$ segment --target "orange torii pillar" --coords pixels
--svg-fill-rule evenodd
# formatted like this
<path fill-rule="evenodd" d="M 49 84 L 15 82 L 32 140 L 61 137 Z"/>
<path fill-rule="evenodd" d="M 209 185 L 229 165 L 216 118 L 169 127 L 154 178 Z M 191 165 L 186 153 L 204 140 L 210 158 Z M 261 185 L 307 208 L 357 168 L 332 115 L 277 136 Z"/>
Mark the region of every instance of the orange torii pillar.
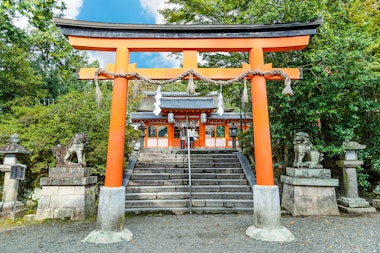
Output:
<path fill-rule="evenodd" d="M 268 108 L 266 84 L 265 76 L 252 76 L 251 83 L 252 109 L 253 120 L 254 142 L 256 173 L 256 179 L 257 185 L 255 185 L 253 190 L 254 196 L 254 225 L 250 226 L 246 231 L 247 235 L 258 240 L 271 241 L 293 241 L 295 238 L 289 230 L 282 226 L 280 222 L 281 212 L 278 186 L 274 185 L 274 179 L 272 163 L 272 155 Z M 249 53 L 249 59 L 252 70 L 264 71 L 264 53 L 262 48 L 252 48 Z"/>
<path fill-rule="evenodd" d="M 125 189 L 122 185 L 123 166 L 124 156 L 124 150 L 126 121 L 128 98 L 128 79 L 125 77 L 116 77 L 114 80 L 111 105 L 109 134 L 104 187 L 100 188 L 97 222 L 97 229 L 89 234 L 84 240 L 85 242 L 104 243 L 112 243 L 126 240 L 127 241 L 132 240 L 133 234 L 129 229 L 124 227 L 125 218 L 125 206 L 119 203 L 125 203 Z M 124 47 L 116 48 L 115 73 L 122 74 L 128 72 L 130 53 L 128 48 Z"/>
<path fill-rule="evenodd" d="M 274 52 L 305 49 L 309 42 L 310 36 L 316 33 L 316 29 L 321 22 L 296 23 L 263 25 L 141 25 L 96 23 L 90 22 L 60 19 L 54 19 L 55 22 L 69 39 L 71 45 L 75 48 L 81 50 L 116 51 L 116 64 L 107 66 L 107 71 L 117 74 L 136 72 L 147 78 L 158 80 L 175 78 L 189 69 L 196 71 L 205 77 L 216 80 L 230 80 L 248 71 L 261 71 L 282 70 L 292 79 L 300 79 L 300 70 L 295 68 L 275 69 L 269 64 L 264 64 L 264 52 Z M 280 209 L 279 190 L 274 183 L 270 132 L 266 86 L 266 80 L 281 80 L 280 76 L 263 76 L 256 75 L 249 77 L 251 81 L 252 109 L 254 129 L 255 156 L 257 185 L 254 186 L 254 224 L 247 229 L 246 234 L 258 240 L 275 241 L 289 241 L 294 240 L 294 236 L 280 224 L 281 213 Z M 110 127 L 106 171 L 105 185 L 101 190 L 99 206 L 97 231 L 93 235 L 89 234 L 87 241 L 98 242 L 104 239 L 108 242 L 132 239 L 132 234 L 128 229 L 124 229 L 124 211 L 125 189 L 122 185 L 122 172 L 123 168 L 128 78 L 134 77 L 115 77 L 112 99 Z M 129 63 L 129 52 L 183 52 L 183 68 L 166 69 L 162 68 L 146 69 L 137 69 L 135 65 Z M 198 68 L 197 61 L 197 52 L 249 52 L 249 64 L 243 64 L 241 68 Z M 79 73 L 81 79 L 93 80 L 96 69 L 81 69 Z M 103 74 L 98 79 L 113 79 L 113 75 Z M 104 233 L 110 233 L 109 239 L 101 238 Z"/>

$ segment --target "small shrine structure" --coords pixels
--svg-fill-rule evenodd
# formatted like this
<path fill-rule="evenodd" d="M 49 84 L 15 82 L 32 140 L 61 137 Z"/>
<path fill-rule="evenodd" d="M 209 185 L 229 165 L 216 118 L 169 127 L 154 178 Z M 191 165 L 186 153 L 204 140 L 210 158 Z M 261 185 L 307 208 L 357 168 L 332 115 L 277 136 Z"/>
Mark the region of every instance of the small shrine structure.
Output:
<path fill-rule="evenodd" d="M 161 112 L 157 115 L 153 114 L 156 92 L 142 92 L 143 97 L 139 107 L 136 111 L 131 113 L 131 121 L 135 124 L 143 124 L 145 129 L 144 148 L 183 148 L 181 144 L 187 128 L 194 128 L 196 135 L 196 140 L 194 144 L 194 148 L 208 149 L 209 148 L 233 148 L 232 138 L 229 133 L 233 123 L 243 132 L 252 124 L 252 116 L 235 112 L 231 109 L 224 108 L 224 113 L 220 116 L 216 111 L 219 105 L 218 96 L 218 92 L 213 92 L 206 96 L 200 96 L 186 92 L 162 92 L 161 105 L 160 103 Z"/>

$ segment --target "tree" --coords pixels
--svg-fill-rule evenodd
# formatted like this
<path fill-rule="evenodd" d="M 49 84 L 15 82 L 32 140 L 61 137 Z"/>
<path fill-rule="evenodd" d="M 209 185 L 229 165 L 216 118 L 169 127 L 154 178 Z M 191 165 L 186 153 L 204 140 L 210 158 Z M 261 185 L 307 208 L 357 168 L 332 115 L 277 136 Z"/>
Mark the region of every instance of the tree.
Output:
<path fill-rule="evenodd" d="M 294 97 L 282 97 L 278 81 L 267 82 L 270 115 L 272 143 L 275 166 L 282 168 L 288 165 L 292 156 L 291 145 L 294 133 L 301 130 L 307 132 L 313 137 L 312 142 L 317 145 L 326 153 L 326 157 L 335 157 L 342 152 L 341 146 L 343 139 L 350 138 L 368 146 L 367 151 L 362 153 L 366 159 L 366 172 L 379 168 L 380 146 L 380 132 L 376 126 L 380 124 L 379 111 L 379 99 L 380 89 L 378 73 L 379 59 L 379 3 L 373 0 L 331 1 L 292 1 L 288 0 L 274 1 L 263 0 L 251 1 L 236 1 L 168 0 L 175 6 L 161 11 L 168 23 L 187 24 L 191 23 L 214 24 L 250 24 L 254 23 L 307 22 L 319 17 L 323 19 L 323 23 L 306 50 L 281 53 L 266 53 L 265 61 L 279 67 L 294 67 L 299 66 L 303 68 L 303 80 L 293 83 Z M 212 53 L 204 56 L 205 65 L 213 67 L 240 66 L 241 62 L 246 62 L 248 58 L 246 54 L 228 54 Z M 228 88 L 226 94 L 231 94 Z"/>
<path fill-rule="evenodd" d="M 0 2 L 0 71 L 0 104 L 6 111 L 8 102 L 15 103 L 14 99 L 17 99 L 17 104 L 21 103 L 32 104 L 33 102 L 42 98 L 52 98 L 56 99 L 58 95 L 67 93 L 71 89 L 82 89 L 86 87 L 86 82 L 76 80 L 75 71 L 80 66 L 89 66 L 87 53 L 74 50 L 61 33 L 55 26 L 52 20 L 53 13 L 59 16 L 65 8 L 61 1 L 49 0 L 21 1 L 5 0 Z M 30 21 L 29 22 L 26 29 L 21 29 L 15 25 L 15 21 L 23 17 Z"/>
<path fill-rule="evenodd" d="M 44 94 L 42 90 L 40 89 L 42 85 L 42 77 L 33 69 L 28 61 L 28 56 L 26 52 L 21 49 L 21 48 L 11 44 L 0 43 L 0 50 L 1 54 L 0 63 L 0 105 L 15 98 L 19 99 L 22 97 L 28 100 L 32 99 L 34 97 L 38 97 Z"/>
<path fill-rule="evenodd" d="M 99 108 L 95 100 L 95 95 L 93 91 L 73 91 L 63 96 L 61 96 L 57 103 L 45 106 L 41 105 L 29 106 L 12 106 L 10 113 L 3 114 L 0 120 L 0 132 L 2 135 L 0 140 L 2 144 L 6 144 L 10 135 L 13 133 L 19 134 L 22 145 L 29 151 L 31 151 L 31 155 L 27 157 L 28 169 L 31 173 L 29 179 L 37 187 L 39 178 L 46 175 L 48 167 L 55 166 L 56 162 L 53 150 L 56 144 L 67 144 L 76 132 L 85 132 L 88 136 L 88 145 L 86 149 L 86 160 L 88 165 L 92 170 L 95 175 L 103 176 L 105 171 L 105 164 L 107 148 L 110 104 L 111 100 L 111 91 L 106 87 L 102 87 L 103 96 L 103 106 Z M 130 153 L 134 143 L 138 140 L 140 133 L 138 130 L 134 130 L 131 126 L 127 126 L 125 148 L 126 160 Z"/>

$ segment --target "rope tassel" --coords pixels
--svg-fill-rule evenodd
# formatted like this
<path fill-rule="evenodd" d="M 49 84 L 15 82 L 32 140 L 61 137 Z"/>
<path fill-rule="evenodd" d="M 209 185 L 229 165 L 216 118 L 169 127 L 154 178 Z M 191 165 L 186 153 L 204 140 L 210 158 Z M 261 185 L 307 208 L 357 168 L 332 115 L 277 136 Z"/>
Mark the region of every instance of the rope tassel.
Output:
<path fill-rule="evenodd" d="M 249 102 L 247 89 L 246 78 L 244 78 L 244 87 L 242 97 L 242 103 L 247 103 Z"/>
<path fill-rule="evenodd" d="M 222 116 L 224 112 L 223 105 L 223 99 L 222 90 L 222 86 L 220 86 L 220 92 L 218 98 L 218 107 L 217 114 L 220 116 Z"/>
<path fill-rule="evenodd" d="M 286 96 L 290 96 L 294 95 L 294 93 L 291 87 L 291 83 L 290 78 L 287 77 L 285 80 L 285 86 L 282 92 L 282 94 Z"/>
<path fill-rule="evenodd" d="M 193 79 L 193 75 L 191 72 L 189 75 L 189 79 L 187 91 L 190 94 L 194 94 L 195 92 L 195 88 Z"/>
<path fill-rule="evenodd" d="M 95 80 L 95 95 L 96 103 L 97 103 L 99 108 L 103 107 L 102 106 L 103 95 L 100 89 L 97 78 Z"/>
<path fill-rule="evenodd" d="M 294 93 L 290 85 L 291 81 L 288 75 L 284 71 L 280 70 L 275 70 L 264 72 L 256 70 L 251 70 L 247 71 L 236 77 L 225 81 L 219 81 L 210 79 L 203 76 L 199 73 L 191 69 L 184 72 L 180 75 L 171 79 L 166 80 L 162 81 L 154 80 L 143 76 L 136 72 L 131 72 L 119 74 L 108 71 L 104 69 L 99 68 L 95 73 L 94 77 L 95 85 L 96 100 L 100 108 L 102 105 L 102 93 L 99 87 L 98 80 L 99 75 L 103 74 L 115 77 L 121 77 L 129 79 L 137 79 L 144 82 L 157 85 L 162 85 L 176 82 L 177 81 L 182 80 L 189 76 L 188 91 L 189 94 L 195 94 L 195 89 L 193 75 L 195 75 L 201 81 L 216 85 L 225 85 L 231 85 L 243 79 L 248 75 L 257 75 L 264 76 L 268 75 L 275 76 L 280 76 L 285 79 L 285 86 L 282 92 L 283 95 L 292 96 Z M 219 105 L 218 114 L 222 115 L 224 113 L 223 104 L 223 96 L 220 92 L 219 97 Z M 242 96 L 242 100 L 244 103 L 248 103 L 248 94 L 246 84 L 246 80 L 244 83 L 244 92 Z M 161 87 L 158 87 L 156 95 L 161 96 L 155 103 L 157 108 L 156 112 L 160 113 L 161 109 L 159 108 L 160 102 L 160 98 L 162 97 L 160 91 Z"/>

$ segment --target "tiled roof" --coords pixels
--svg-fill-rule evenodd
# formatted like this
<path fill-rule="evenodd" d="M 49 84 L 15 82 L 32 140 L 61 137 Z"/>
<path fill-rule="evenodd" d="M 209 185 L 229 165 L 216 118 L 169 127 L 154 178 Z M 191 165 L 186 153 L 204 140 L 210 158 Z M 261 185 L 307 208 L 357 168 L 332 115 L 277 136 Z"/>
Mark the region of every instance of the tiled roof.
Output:
<path fill-rule="evenodd" d="M 140 120 L 148 120 L 167 119 L 167 116 L 162 116 L 161 114 L 157 116 L 152 113 L 154 112 L 134 112 L 132 113 L 131 114 L 131 120 L 139 121 Z M 215 113 L 213 113 L 209 116 L 208 117 L 209 120 L 240 120 L 240 114 L 238 113 L 228 112 L 226 113 L 225 113 L 221 116 Z M 246 119 L 249 120 L 253 119 L 251 115 L 246 115 Z"/>
<path fill-rule="evenodd" d="M 187 109 L 191 108 L 192 109 L 214 109 L 217 107 L 215 106 L 213 98 L 209 97 L 165 97 L 161 98 L 161 103 L 160 107 L 163 109 L 167 108 L 168 109 Z"/>

